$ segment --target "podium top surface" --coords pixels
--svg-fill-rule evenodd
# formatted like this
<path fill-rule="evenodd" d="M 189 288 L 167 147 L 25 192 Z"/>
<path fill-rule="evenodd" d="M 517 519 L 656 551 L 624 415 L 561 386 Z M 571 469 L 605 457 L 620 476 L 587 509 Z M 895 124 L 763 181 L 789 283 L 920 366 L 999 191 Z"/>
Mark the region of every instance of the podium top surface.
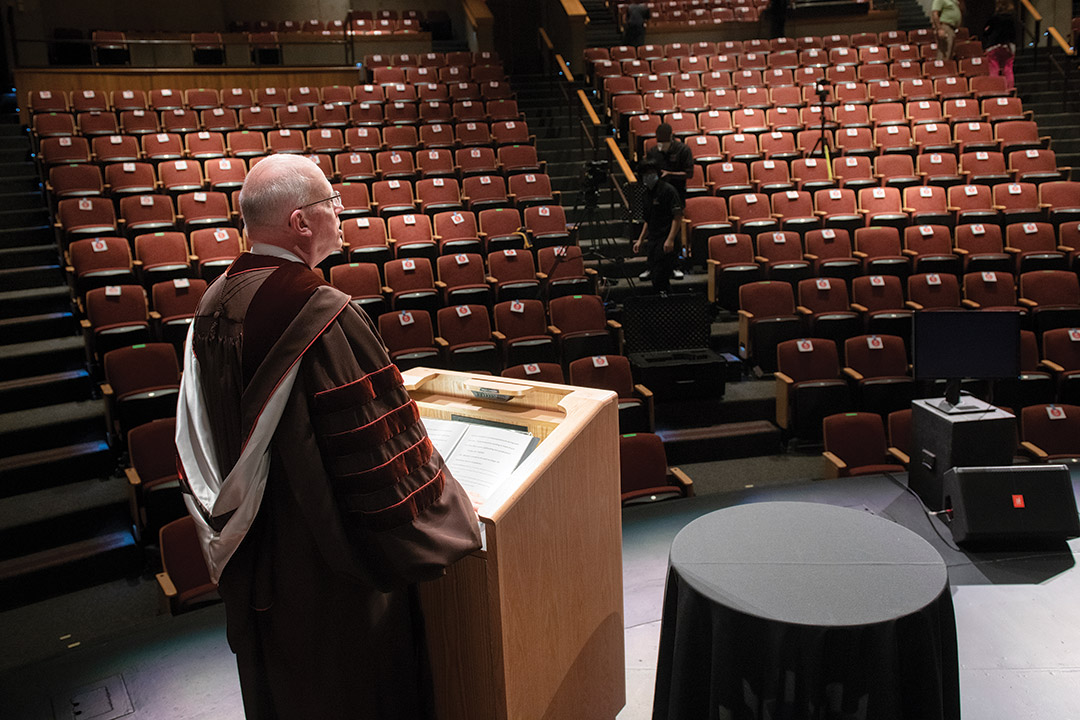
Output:
<path fill-rule="evenodd" d="M 610 407 L 615 418 L 618 395 L 610 391 L 427 368 L 414 368 L 402 373 L 405 388 L 417 404 L 422 418 L 469 421 L 529 432 L 541 442 L 487 499 L 479 510 L 481 519 L 495 521 L 565 449 L 577 441 L 582 430 L 593 422 L 605 407 Z M 611 443 L 617 442 L 617 417 L 612 425 Z"/>

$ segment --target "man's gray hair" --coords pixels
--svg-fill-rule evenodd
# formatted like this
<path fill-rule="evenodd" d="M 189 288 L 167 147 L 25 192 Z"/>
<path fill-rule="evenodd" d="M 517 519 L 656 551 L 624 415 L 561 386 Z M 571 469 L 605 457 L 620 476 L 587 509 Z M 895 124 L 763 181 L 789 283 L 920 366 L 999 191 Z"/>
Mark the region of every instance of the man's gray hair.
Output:
<path fill-rule="evenodd" d="M 266 227 L 285 224 L 289 216 L 296 208 L 319 199 L 316 195 L 319 189 L 310 171 L 315 165 L 308 159 L 301 156 L 288 154 L 275 154 L 259 162 L 249 174 L 239 195 L 240 210 L 245 224 L 250 227 Z"/>

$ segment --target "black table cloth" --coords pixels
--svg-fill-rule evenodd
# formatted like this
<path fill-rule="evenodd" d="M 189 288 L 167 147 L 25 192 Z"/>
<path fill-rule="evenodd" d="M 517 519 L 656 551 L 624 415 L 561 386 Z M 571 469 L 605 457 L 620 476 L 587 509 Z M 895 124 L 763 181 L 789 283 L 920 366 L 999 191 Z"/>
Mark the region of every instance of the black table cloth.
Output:
<path fill-rule="evenodd" d="M 672 543 L 662 619 L 653 720 L 865 718 L 869 720 L 952 720 L 960 717 L 958 669 L 954 614 L 945 564 L 935 549 L 911 531 L 868 512 L 813 503 L 776 502 L 736 506 L 708 514 L 686 525 Z"/>

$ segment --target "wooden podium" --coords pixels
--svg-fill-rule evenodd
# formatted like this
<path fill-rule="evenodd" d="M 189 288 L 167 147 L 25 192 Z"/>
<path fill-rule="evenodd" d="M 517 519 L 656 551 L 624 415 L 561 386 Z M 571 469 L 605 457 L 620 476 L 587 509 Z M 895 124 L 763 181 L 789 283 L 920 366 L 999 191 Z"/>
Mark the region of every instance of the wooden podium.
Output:
<path fill-rule="evenodd" d="M 625 680 L 617 398 L 612 392 L 419 368 L 403 373 L 405 385 L 424 417 L 481 419 L 529 430 L 541 442 L 478 510 L 486 538 L 485 548 L 457 562 L 442 579 L 420 585 L 439 720 L 612 720 L 625 704 Z"/>

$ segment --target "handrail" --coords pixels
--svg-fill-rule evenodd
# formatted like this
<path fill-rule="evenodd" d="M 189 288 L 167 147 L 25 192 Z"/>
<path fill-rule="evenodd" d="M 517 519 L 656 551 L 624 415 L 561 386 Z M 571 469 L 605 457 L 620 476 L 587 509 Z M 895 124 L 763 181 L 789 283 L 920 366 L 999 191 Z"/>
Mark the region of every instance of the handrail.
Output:
<path fill-rule="evenodd" d="M 1038 22 L 1042 21 L 1042 16 L 1032 4 L 1029 0 L 1021 0 L 1021 5 L 1032 15 L 1034 20 Z"/>
<path fill-rule="evenodd" d="M 585 16 L 587 19 L 587 12 L 579 0 L 561 0 L 561 3 L 567 16 L 573 17 L 578 16 Z"/>
<path fill-rule="evenodd" d="M 1057 27 L 1050 26 L 1047 32 L 1058 44 L 1067 56 L 1071 56 L 1075 54 L 1074 48 L 1070 46 L 1064 38 L 1056 28 Z"/>
<path fill-rule="evenodd" d="M 584 90 L 578 89 L 577 95 L 586 112 L 589 119 L 594 128 L 598 127 L 600 125 L 600 121 L 593 108 L 586 96 Z"/>
<path fill-rule="evenodd" d="M 554 48 L 553 43 L 543 27 L 539 27 L 539 34 L 547 49 L 551 52 Z"/>
<path fill-rule="evenodd" d="M 556 62 L 567 81 L 573 84 L 575 79 L 564 59 L 560 54 L 556 54 L 555 57 Z"/>
<path fill-rule="evenodd" d="M 608 148 L 619 167 L 629 183 L 636 183 L 637 179 L 618 146 L 614 138 L 609 137 L 605 139 Z"/>

